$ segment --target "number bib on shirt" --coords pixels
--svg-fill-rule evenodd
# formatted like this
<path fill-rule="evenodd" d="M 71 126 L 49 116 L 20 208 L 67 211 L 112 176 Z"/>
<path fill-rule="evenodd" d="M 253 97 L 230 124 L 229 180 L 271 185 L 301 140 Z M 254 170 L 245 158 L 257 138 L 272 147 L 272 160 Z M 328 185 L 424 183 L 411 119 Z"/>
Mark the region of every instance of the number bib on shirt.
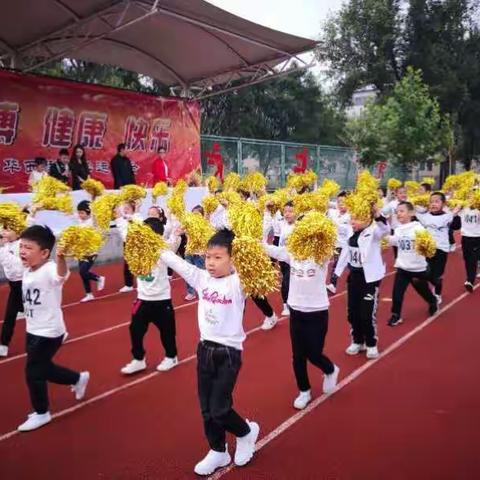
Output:
<path fill-rule="evenodd" d="M 350 253 L 349 263 L 352 267 L 357 268 L 361 268 L 363 267 L 362 263 L 360 250 L 359 247 L 355 247 L 349 246 L 349 255 Z"/>
<path fill-rule="evenodd" d="M 398 247 L 400 251 L 407 253 L 414 253 L 415 251 L 415 241 L 416 240 L 405 237 L 399 239 L 398 243 Z"/>

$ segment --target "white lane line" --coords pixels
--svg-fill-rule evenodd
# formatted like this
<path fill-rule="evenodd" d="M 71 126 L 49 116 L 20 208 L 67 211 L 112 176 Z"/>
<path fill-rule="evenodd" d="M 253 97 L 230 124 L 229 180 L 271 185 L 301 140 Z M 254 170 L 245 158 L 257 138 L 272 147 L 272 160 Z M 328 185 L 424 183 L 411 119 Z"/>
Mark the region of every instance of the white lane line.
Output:
<path fill-rule="evenodd" d="M 310 413 L 334 394 L 347 386 L 360 376 L 371 368 L 378 362 L 399 348 L 411 338 L 415 335 L 423 330 L 436 320 L 441 315 L 472 293 L 465 292 L 449 303 L 435 314 L 396 341 L 380 353 L 379 357 L 373 360 L 369 360 L 342 380 L 337 386 L 336 390 L 332 394 L 326 395 L 324 394 L 311 402 L 305 409 L 298 412 L 290 417 L 261 439 L 256 445 L 257 452 L 266 446 Z M 210 476 L 207 480 L 218 480 L 236 467 L 232 464 Z M 480 285 L 478 284 L 474 287 L 475 291 Z"/>

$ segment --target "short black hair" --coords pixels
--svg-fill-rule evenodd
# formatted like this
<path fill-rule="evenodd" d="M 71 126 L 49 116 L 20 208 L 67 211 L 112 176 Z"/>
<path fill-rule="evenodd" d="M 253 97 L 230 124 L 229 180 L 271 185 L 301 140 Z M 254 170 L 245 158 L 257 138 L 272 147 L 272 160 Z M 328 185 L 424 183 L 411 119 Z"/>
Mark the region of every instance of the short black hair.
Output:
<path fill-rule="evenodd" d="M 62 148 L 59 152 L 59 156 L 60 156 L 64 155 L 69 156 L 69 152 L 68 149 L 64 148 Z"/>
<path fill-rule="evenodd" d="M 347 195 L 347 191 L 343 190 L 344 191 L 340 191 L 337 195 L 337 199 L 338 198 L 346 197 Z"/>
<path fill-rule="evenodd" d="M 293 201 L 288 201 L 284 204 L 284 208 L 287 207 L 292 207 L 293 209 L 294 205 Z"/>
<path fill-rule="evenodd" d="M 226 229 L 222 229 L 215 233 L 210 239 L 207 244 L 207 248 L 216 247 L 222 247 L 226 248 L 230 256 L 232 253 L 232 244 L 235 237 L 234 233 L 230 230 Z"/>
<path fill-rule="evenodd" d="M 40 225 L 34 225 L 21 232 L 20 239 L 28 240 L 33 242 L 37 244 L 43 250 L 47 250 L 51 253 L 54 247 L 56 239 L 52 231 L 49 227 Z"/>
<path fill-rule="evenodd" d="M 385 187 L 380 187 L 382 186 L 378 187 L 378 190 L 381 190 L 384 197 L 386 195 L 386 191 Z"/>
<path fill-rule="evenodd" d="M 204 216 L 204 208 L 200 205 L 195 205 L 197 206 L 193 207 L 192 212 L 196 210 L 197 210 L 202 214 L 200 215 Z"/>
<path fill-rule="evenodd" d="M 241 196 L 245 197 L 245 199 L 251 198 L 250 197 L 250 192 L 249 192 L 245 190 L 239 189 L 238 192 Z"/>
<path fill-rule="evenodd" d="M 77 211 L 83 211 L 90 215 L 91 211 L 90 205 L 90 201 L 86 200 L 83 200 L 79 202 L 77 206 Z"/>
<path fill-rule="evenodd" d="M 439 191 L 434 191 L 430 196 L 431 199 L 434 196 L 439 196 L 441 198 L 442 202 L 442 203 L 446 203 L 446 197 L 444 193 Z"/>
<path fill-rule="evenodd" d="M 47 160 L 43 157 L 36 157 L 34 161 L 36 166 L 42 165 L 46 165 L 47 164 Z"/>
<path fill-rule="evenodd" d="M 117 145 L 117 152 L 121 152 L 120 151 L 125 149 L 126 148 L 126 144 L 125 143 L 121 143 Z"/>
<path fill-rule="evenodd" d="M 421 187 L 423 187 L 427 192 L 431 192 L 432 190 L 432 185 L 428 183 L 421 183 Z"/>
<path fill-rule="evenodd" d="M 164 231 L 164 225 L 160 219 L 152 217 L 151 217 L 144 220 L 144 224 L 148 225 L 154 232 L 161 236 L 163 235 Z"/>
<path fill-rule="evenodd" d="M 299 191 L 298 193 L 300 194 L 307 193 L 311 191 L 311 188 L 308 186 L 303 186 Z"/>
<path fill-rule="evenodd" d="M 403 202 L 399 202 L 398 206 L 402 206 L 402 205 L 406 206 L 409 211 L 414 211 L 414 207 L 412 203 L 408 201 L 401 201 Z"/>

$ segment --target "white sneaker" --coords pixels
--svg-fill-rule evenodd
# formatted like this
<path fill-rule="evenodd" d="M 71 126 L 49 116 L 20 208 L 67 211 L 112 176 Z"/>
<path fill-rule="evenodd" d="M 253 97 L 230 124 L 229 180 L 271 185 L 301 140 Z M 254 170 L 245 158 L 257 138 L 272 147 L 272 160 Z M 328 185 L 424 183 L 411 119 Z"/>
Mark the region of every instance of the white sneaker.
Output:
<path fill-rule="evenodd" d="M 88 372 L 81 372 L 80 377 L 77 383 L 71 387 L 71 389 L 75 394 L 76 401 L 77 400 L 81 400 L 84 398 L 87 387 L 90 377 L 90 373 Z"/>
<path fill-rule="evenodd" d="M 374 359 L 378 357 L 379 356 L 379 352 L 377 346 L 373 346 L 375 347 L 367 347 L 366 357 L 369 359 Z"/>
<path fill-rule="evenodd" d="M 89 293 L 83 298 L 79 301 L 82 303 L 93 301 L 95 299 L 93 295 L 94 294 Z"/>
<path fill-rule="evenodd" d="M 195 466 L 194 471 L 196 474 L 204 476 L 210 475 L 216 471 L 217 469 L 225 467 L 231 463 L 231 458 L 226 445 L 225 452 L 218 452 L 211 449 L 204 458 Z"/>
<path fill-rule="evenodd" d="M 329 292 L 333 294 L 335 294 L 337 290 L 335 285 L 334 285 L 331 283 L 326 287 Z"/>
<path fill-rule="evenodd" d="M 294 401 L 293 405 L 294 407 L 295 408 L 299 410 L 303 410 L 310 402 L 312 398 L 311 395 L 311 391 L 309 390 L 307 391 L 301 391 Z"/>
<path fill-rule="evenodd" d="M 329 394 L 333 392 L 334 391 L 337 384 L 338 377 L 339 373 L 339 367 L 335 365 L 334 366 L 334 372 L 328 375 L 324 375 L 323 387 L 323 391 L 325 394 Z"/>
<path fill-rule="evenodd" d="M 349 355 L 356 355 L 365 350 L 365 346 L 363 344 L 359 344 L 353 343 L 346 349 L 346 353 Z"/>
<path fill-rule="evenodd" d="M 119 291 L 119 293 L 126 293 L 130 292 L 134 290 L 133 286 L 126 286 L 122 287 Z"/>
<path fill-rule="evenodd" d="M 185 300 L 187 301 L 191 301 L 195 300 L 196 296 L 195 294 L 188 294 L 185 296 Z"/>
<path fill-rule="evenodd" d="M 247 464 L 252 458 L 255 451 L 255 446 L 259 433 L 260 429 L 259 425 L 255 422 L 251 422 L 247 420 L 247 422 L 250 428 L 250 433 L 243 437 L 237 437 L 237 444 L 235 453 L 234 460 L 235 465 L 239 466 L 243 466 Z"/>
<path fill-rule="evenodd" d="M 261 327 L 262 330 L 266 330 L 264 331 L 270 330 L 276 325 L 278 321 L 278 317 L 275 314 L 271 317 L 265 317 L 264 321 Z"/>
<path fill-rule="evenodd" d="M 8 346 L 2 345 L 0 345 L 0 357 L 7 357 L 8 355 Z"/>
<path fill-rule="evenodd" d="M 69 333 L 66 331 L 63 336 L 62 343 L 63 344 L 64 344 L 69 336 Z"/>
<path fill-rule="evenodd" d="M 437 300 L 437 306 L 439 306 L 442 302 L 443 301 L 441 295 L 437 294 L 434 294 Z"/>
<path fill-rule="evenodd" d="M 283 309 L 281 313 L 282 316 L 290 316 L 290 311 L 287 304 L 283 304 Z"/>
<path fill-rule="evenodd" d="M 26 432 L 34 430 L 39 428 L 51 422 L 51 416 L 49 412 L 43 414 L 39 414 L 35 412 L 28 415 L 27 420 L 16 429 L 21 432 Z"/>
<path fill-rule="evenodd" d="M 141 371 L 145 370 L 147 367 L 145 359 L 141 360 L 134 359 L 121 369 L 121 373 L 128 375 Z"/>
<path fill-rule="evenodd" d="M 97 281 L 97 291 L 99 291 L 103 290 L 105 286 L 105 282 L 106 280 L 104 276 L 100 276 Z"/>
<path fill-rule="evenodd" d="M 176 357 L 172 358 L 168 357 L 165 357 L 162 361 L 157 367 L 158 372 L 159 371 L 168 371 L 178 365 L 178 358 Z"/>

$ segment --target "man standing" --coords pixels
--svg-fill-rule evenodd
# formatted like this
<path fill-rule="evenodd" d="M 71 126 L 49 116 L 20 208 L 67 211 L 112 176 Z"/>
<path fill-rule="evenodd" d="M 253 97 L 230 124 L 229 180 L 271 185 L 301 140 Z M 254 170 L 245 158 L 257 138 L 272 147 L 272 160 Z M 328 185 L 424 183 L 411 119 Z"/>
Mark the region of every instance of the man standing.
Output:
<path fill-rule="evenodd" d="M 171 184 L 170 179 L 168 166 L 164 158 L 166 151 L 164 147 L 160 147 L 158 151 L 159 155 L 154 161 L 152 166 L 153 182 L 153 186 L 159 182 L 165 182 Z"/>
<path fill-rule="evenodd" d="M 125 145 L 126 144 L 122 143 L 117 146 L 117 154 L 112 158 L 111 163 L 111 168 L 112 174 L 114 178 L 114 189 L 119 189 L 125 185 L 135 184 L 135 178 L 132 165 L 130 160 L 125 154 Z"/>
<path fill-rule="evenodd" d="M 67 149 L 64 148 L 59 151 L 59 158 L 55 162 L 50 165 L 49 171 L 49 175 L 64 183 L 68 185 L 69 183 L 69 174 L 70 176 L 69 167 L 69 153 Z"/>

